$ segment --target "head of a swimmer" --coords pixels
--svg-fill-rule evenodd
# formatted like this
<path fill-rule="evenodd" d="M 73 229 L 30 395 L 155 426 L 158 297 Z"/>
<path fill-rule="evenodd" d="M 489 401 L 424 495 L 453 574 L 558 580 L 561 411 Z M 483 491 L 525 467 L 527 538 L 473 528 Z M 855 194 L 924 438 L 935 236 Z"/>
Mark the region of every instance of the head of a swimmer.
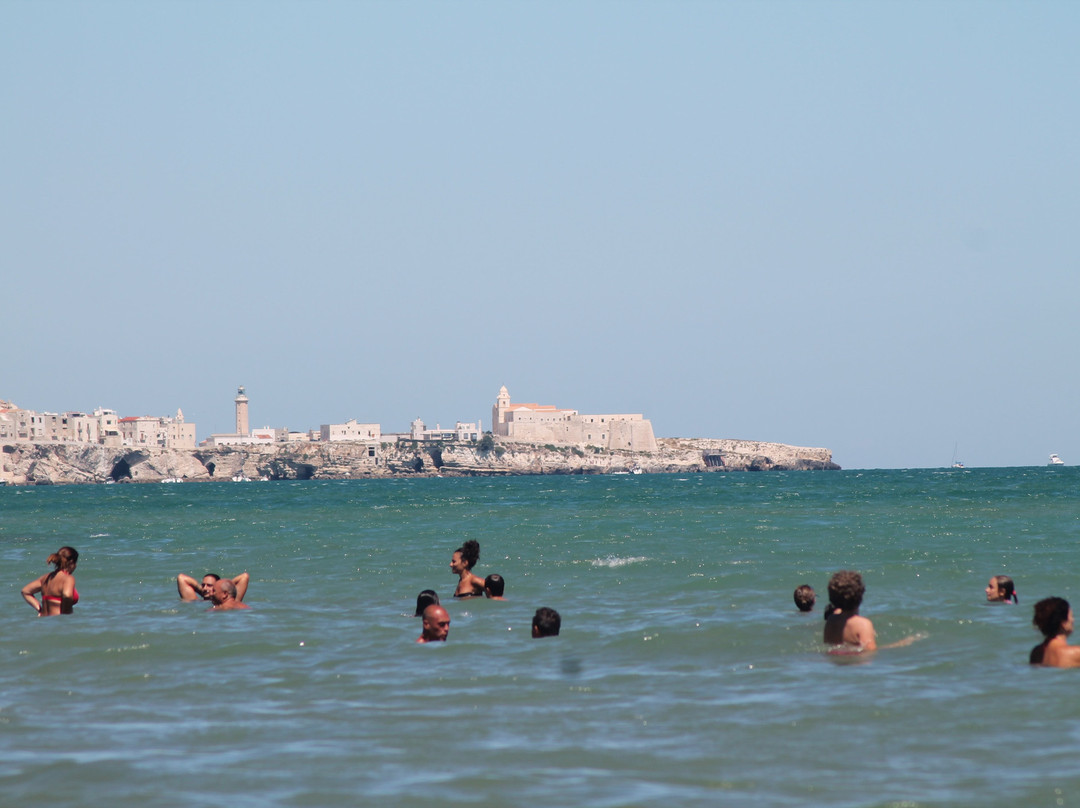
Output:
<path fill-rule="evenodd" d="M 1003 575 L 998 575 L 991 578 L 985 591 L 988 602 L 1005 602 L 1011 600 L 1015 603 L 1018 603 L 1014 582 L 1010 577 Z"/>
<path fill-rule="evenodd" d="M 228 579 L 217 579 L 211 588 L 210 598 L 215 605 L 219 605 L 231 599 L 235 599 L 237 595 L 237 590 L 234 583 Z"/>
<path fill-rule="evenodd" d="M 1073 614 L 1068 601 L 1059 597 L 1050 597 L 1037 602 L 1034 607 L 1033 625 L 1037 627 L 1048 640 L 1063 634 L 1067 636 L 1073 632 Z"/>
<path fill-rule="evenodd" d="M 430 605 L 424 610 L 422 618 L 422 631 L 421 640 L 425 642 L 446 642 L 448 635 L 451 618 L 445 608 L 440 605 Z"/>
<path fill-rule="evenodd" d="M 459 575 L 465 571 L 471 571 L 473 567 L 478 560 L 480 551 L 479 543 L 474 540 L 468 540 L 453 553 L 450 567 L 452 572 Z"/>
<path fill-rule="evenodd" d="M 74 548 L 68 546 L 64 546 L 48 557 L 47 562 L 55 566 L 56 571 L 62 571 L 69 574 L 74 572 L 77 565 L 79 554 Z"/>
<path fill-rule="evenodd" d="M 212 600 L 212 596 L 216 582 L 222 579 L 220 575 L 210 573 L 203 576 L 201 583 L 200 594 L 204 600 Z"/>
<path fill-rule="evenodd" d="M 794 601 L 799 611 L 804 612 L 812 611 L 816 602 L 816 595 L 812 587 L 804 584 L 796 588 L 794 592 Z"/>
<path fill-rule="evenodd" d="M 484 589 L 486 597 L 491 598 L 501 598 L 505 590 L 505 582 L 501 575 L 495 573 L 488 575 L 485 579 Z"/>
<path fill-rule="evenodd" d="M 532 638 L 540 638 L 558 636 L 561 628 L 561 617 L 557 611 L 548 607 L 539 607 L 535 613 L 532 622 Z"/>
<path fill-rule="evenodd" d="M 428 606 L 441 604 L 437 593 L 433 590 L 427 589 L 421 591 L 417 597 L 415 615 L 413 616 L 422 616 L 425 610 Z"/>
<path fill-rule="evenodd" d="M 861 604 L 865 591 L 865 587 L 861 576 L 858 572 L 849 570 L 842 570 L 835 573 L 829 581 L 828 590 L 830 603 L 842 611 L 852 611 L 858 609 Z"/>

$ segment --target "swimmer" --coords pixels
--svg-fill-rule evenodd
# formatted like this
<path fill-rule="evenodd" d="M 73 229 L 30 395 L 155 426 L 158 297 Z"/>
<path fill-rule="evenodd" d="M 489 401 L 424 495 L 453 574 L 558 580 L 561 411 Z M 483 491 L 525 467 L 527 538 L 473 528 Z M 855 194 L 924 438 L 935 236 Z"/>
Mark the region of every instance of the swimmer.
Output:
<path fill-rule="evenodd" d="M 1029 656 L 1030 664 L 1048 667 L 1069 668 L 1080 667 L 1080 647 L 1068 645 L 1067 638 L 1074 630 L 1074 619 L 1073 612 L 1067 600 L 1059 597 L 1050 597 L 1035 603 L 1033 623 L 1043 634 L 1045 638 L 1043 642 L 1033 648 Z"/>
<path fill-rule="evenodd" d="M 219 575 L 211 573 L 204 575 L 200 583 L 192 577 L 182 573 L 177 576 L 177 586 L 180 599 L 186 601 L 196 601 L 200 599 L 207 601 L 211 601 L 215 583 L 219 580 L 230 580 L 236 588 L 236 598 L 240 601 L 244 600 L 249 582 L 249 574 L 245 572 L 233 578 L 222 579 Z"/>
<path fill-rule="evenodd" d="M 73 613 L 73 606 L 78 603 L 79 597 L 75 584 L 74 572 L 77 565 L 79 553 L 74 549 L 65 545 L 47 558 L 47 563 L 55 566 L 54 570 L 29 583 L 21 589 L 21 594 L 25 601 L 36 610 L 39 616 L 50 616 Z M 40 602 L 37 597 L 40 592 L 41 598 Z"/>
<path fill-rule="evenodd" d="M 505 582 L 501 575 L 497 574 L 490 574 L 484 580 L 484 593 L 487 598 L 495 600 L 506 600 L 503 596 L 505 588 Z"/>
<path fill-rule="evenodd" d="M 478 542 L 474 540 L 468 540 L 453 553 L 450 568 L 451 572 L 459 576 L 459 580 L 454 594 L 454 598 L 461 598 L 478 597 L 484 595 L 484 579 L 472 573 L 472 568 L 479 559 L 480 547 Z"/>
<path fill-rule="evenodd" d="M 416 608 L 414 616 L 422 616 L 426 608 L 431 605 L 440 605 L 438 594 L 433 590 L 427 589 L 421 591 L 417 597 Z"/>
<path fill-rule="evenodd" d="M 450 617 L 445 608 L 440 605 L 434 604 L 429 606 L 424 610 L 422 618 L 422 635 L 415 641 L 418 643 L 443 642 L 447 640 L 450 623 Z"/>
<path fill-rule="evenodd" d="M 989 579 L 989 583 L 985 590 L 987 601 L 993 603 L 1018 603 L 1018 598 L 1015 591 L 1015 586 L 1013 581 L 1010 577 L 1003 575 L 998 575 Z"/>
<path fill-rule="evenodd" d="M 856 571 L 842 570 L 833 575 L 828 584 L 830 605 L 835 607 L 836 611 L 827 615 L 824 630 L 824 642 L 829 645 L 841 647 L 847 651 L 857 653 L 877 650 L 876 637 L 872 621 L 857 614 L 865 591 L 861 575 Z"/>
<path fill-rule="evenodd" d="M 808 612 L 812 611 L 816 602 L 816 595 L 812 587 L 804 584 L 798 587 L 794 591 L 794 602 L 800 612 Z"/>
<path fill-rule="evenodd" d="M 239 600 L 237 596 L 237 588 L 231 579 L 218 579 L 213 585 L 211 596 L 212 606 L 210 611 L 249 609 L 250 607 Z"/>
<path fill-rule="evenodd" d="M 537 609 L 532 620 L 532 637 L 535 638 L 558 636 L 561 628 L 561 618 L 559 614 L 556 610 L 546 607 L 542 607 Z"/>

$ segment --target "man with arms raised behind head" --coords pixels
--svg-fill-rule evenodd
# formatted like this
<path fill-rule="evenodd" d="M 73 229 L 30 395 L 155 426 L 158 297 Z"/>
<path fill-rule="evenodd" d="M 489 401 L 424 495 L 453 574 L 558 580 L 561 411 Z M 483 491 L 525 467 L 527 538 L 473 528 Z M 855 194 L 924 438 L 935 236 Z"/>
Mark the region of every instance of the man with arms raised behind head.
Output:
<path fill-rule="evenodd" d="M 249 580 L 249 574 L 245 572 L 233 578 L 223 579 L 218 575 L 211 573 L 204 575 L 201 582 L 197 581 L 192 577 L 182 573 L 177 576 L 177 587 L 180 598 L 185 601 L 195 601 L 201 599 L 205 601 L 212 600 L 212 595 L 215 583 L 220 580 L 229 580 L 234 586 L 236 590 L 236 599 L 242 601 L 247 591 Z"/>
<path fill-rule="evenodd" d="M 237 597 L 237 588 L 231 580 L 227 579 L 219 579 L 213 585 L 211 596 L 211 601 L 215 604 L 211 607 L 210 611 L 221 610 L 249 609 L 249 606 L 241 602 Z"/>
<path fill-rule="evenodd" d="M 448 634 L 450 622 L 448 611 L 440 605 L 434 604 L 425 608 L 422 617 L 422 635 L 415 641 L 419 643 L 438 642 L 446 642 Z"/>

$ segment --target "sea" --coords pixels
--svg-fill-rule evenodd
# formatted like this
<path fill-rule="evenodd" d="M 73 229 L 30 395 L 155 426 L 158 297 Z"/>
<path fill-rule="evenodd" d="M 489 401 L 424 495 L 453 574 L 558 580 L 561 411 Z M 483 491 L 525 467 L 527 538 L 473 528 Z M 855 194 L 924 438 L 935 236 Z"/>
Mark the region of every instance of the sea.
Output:
<path fill-rule="evenodd" d="M 0 488 L 0 805 L 159 807 L 203 804 L 247 808 L 274 806 L 485 806 L 1080 806 L 1080 671 L 1031 668 L 1026 658 L 1041 637 L 1031 624 L 1033 603 L 1053 594 L 1080 602 L 1080 468 L 1006 468 L 48 486 Z M 827 580 L 838 569 L 858 569 L 867 586 L 862 612 L 874 622 L 882 646 L 916 636 L 911 644 L 856 657 L 828 655 L 821 641 Z M 48 571 L 45 558 L 64 544 L 79 550 L 74 615 L 39 619 L 20 597 L 21 586 Z M 176 575 L 251 574 L 247 611 L 209 613 L 206 604 L 179 601 Z M 502 574 L 508 599 L 452 601 L 451 554 L 468 538 L 481 543 L 477 575 Z M 436 589 L 452 617 L 447 643 L 417 644 L 416 594 Z M 996 573 L 1014 577 L 1020 605 L 987 604 L 983 588 Z M 541 605 L 561 612 L 561 636 L 533 640 L 530 618 Z M 792 591 L 805 582 L 819 592 L 818 608 L 804 615 L 794 607 Z"/>

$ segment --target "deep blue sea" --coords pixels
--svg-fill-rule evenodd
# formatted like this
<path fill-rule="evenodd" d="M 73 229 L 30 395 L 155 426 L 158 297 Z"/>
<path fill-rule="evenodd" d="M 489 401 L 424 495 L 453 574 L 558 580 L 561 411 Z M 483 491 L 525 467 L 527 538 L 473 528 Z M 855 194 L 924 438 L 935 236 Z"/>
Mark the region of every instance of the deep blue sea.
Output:
<path fill-rule="evenodd" d="M 0 488 L 0 804 L 134 808 L 211 803 L 236 808 L 365 806 L 1008 806 L 1080 805 L 1080 671 L 1032 669 L 1025 662 L 1039 635 L 1031 625 L 1032 603 L 1052 594 L 1080 602 L 1080 470 L 1072 468 L 747 473 L 27 487 Z M 821 605 L 829 575 L 841 567 L 861 570 L 868 588 L 862 612 L 874 621 L 882 645 L 919 633 L 919 641 L 859 660 L 823 654 Z M 49 570 L 44 559 L 64 543 L 79 549 L 78 605 L 73 616 L 38 619 L 18 594 L 22 585 Z M 205 604 L 178 601 L 175 575 L 250 572 L 249 611 L 208 614 Z M 470 537 L 482 545 L 476 573 L 504 575 L 508 600 L 452 602 L 451 552 Z M 448 643 L 416 645 L 415 597 L 423 588 L 437 589 L 452 616 Z M 529 623 L 537 606 L 555 607 L 564 618 L 561 637 L 533 641 Z M 1016 580 L 1021 605 L 988 605 L 983 591 L 990 576 L 1001 572 Z M 819 608 L 807 616 L 795 611 L 791 591 L 804 582 L 819 590 Z"/>

